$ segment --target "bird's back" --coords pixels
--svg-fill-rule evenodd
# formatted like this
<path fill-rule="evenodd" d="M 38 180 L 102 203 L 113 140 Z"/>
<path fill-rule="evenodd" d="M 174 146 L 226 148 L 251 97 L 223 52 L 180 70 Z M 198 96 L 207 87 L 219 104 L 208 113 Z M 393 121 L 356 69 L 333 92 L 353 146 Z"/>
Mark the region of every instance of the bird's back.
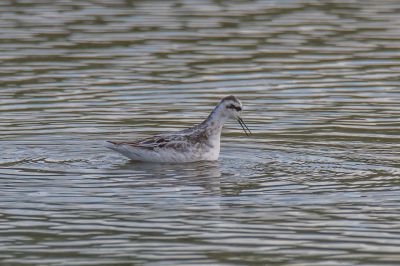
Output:
<path fill-rule="evenodd" d="M 133 160 L 156 162 L 191 162 L 203 160 L 217 160 L 219 155 L 220 146 L 219 141 L 219 133 L 217 137 L 206 127 L 199 125 L 198 126 L 180 131 L 160 134 L 147 138 L 132 142 L 118 141 L 109 141 L 106 146 L 109 148 L 118 152 Z"/>

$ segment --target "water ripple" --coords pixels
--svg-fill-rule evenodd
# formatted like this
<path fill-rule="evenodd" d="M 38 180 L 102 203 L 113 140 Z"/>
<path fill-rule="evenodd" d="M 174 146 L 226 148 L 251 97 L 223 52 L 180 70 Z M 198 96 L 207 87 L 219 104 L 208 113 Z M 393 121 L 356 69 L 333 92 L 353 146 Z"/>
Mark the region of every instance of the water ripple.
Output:
<path fill-rule="evenodd" d="M 398 74 L 400 50 L 398 4 L 394 1 L 209 1 L 116 1 L 96 0 L 88 2 L 43 0 L 2 2 L 0 57 L 0 99 L 2 156 L 0 162 L 0 263 L 6 265 L 97 265 L 101 264 L 196 265 L 202 264 L 373 265 L 397 265 L 399 261 L 398 198 L 400 187 L 398 120 L 400 99 Z M 158 132 L 185 128 L 202 120 L 222 96 L 236 94 L 245 104 L 244 118 L 255 133 L 251 140 L 243 135 L 239 126 L 229 122 L 224 131 L 220 162 L 180 165 L 160 165 L 130 162 L 102 147 L 105 139 L 134 139 Z"/>

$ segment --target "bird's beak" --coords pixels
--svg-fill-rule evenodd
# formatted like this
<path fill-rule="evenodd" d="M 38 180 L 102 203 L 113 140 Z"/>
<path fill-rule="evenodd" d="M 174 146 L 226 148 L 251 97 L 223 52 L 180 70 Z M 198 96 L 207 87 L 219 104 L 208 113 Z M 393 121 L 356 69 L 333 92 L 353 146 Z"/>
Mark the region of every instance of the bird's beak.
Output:
<path fill-rule="evenodd" d="M 246 135 L 247 136 L 251 135 L 252 134 L 250 130 L 244 122 L 242 118 L 239 115 L 237 118 L 238 123 L 240 124 Z"/>

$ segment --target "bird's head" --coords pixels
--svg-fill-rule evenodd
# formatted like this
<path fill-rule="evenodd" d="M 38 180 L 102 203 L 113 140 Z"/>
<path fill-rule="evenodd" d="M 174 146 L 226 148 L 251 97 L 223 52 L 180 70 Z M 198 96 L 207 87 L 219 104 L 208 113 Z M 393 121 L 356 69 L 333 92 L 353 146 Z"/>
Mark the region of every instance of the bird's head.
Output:
<path fill-rule="evenodd" d="M 226 97 L 222 99 L 219 105 L 220 111 L 229 118 L 237 120 L 239 124 L 240 124 L 246 135 L 250 135 L 252 133 L 251 132 L 240 116 L 243 109 L 242 103 L 241 103 L 239 99 L 232 95 Z"/>

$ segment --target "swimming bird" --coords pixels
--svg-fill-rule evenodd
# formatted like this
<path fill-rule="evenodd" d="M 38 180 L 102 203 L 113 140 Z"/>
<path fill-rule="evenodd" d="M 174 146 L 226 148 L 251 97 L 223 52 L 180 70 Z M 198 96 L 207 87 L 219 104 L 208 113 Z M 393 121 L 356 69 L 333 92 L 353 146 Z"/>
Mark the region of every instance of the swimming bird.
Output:
<path fill-rule="evenodd" d="M 181 131 L 164 133 L 140 140 L 131 142 L 127 141 L 107 141 L 106 147 L 118 152 L 127 157 L 136 161 L 157 162 L 176 163 L 202 161 L 213 161 L 218 160 L 220 151 L 220 139 L 223 126 L 228 119 L 236 119 L 247 136 L 251 134 L 251 132 L 240 116 L 243 108 L 242 103 L 234 95 L 223 98 L 206 119 L 201 123 L 195 126 Z"/>

